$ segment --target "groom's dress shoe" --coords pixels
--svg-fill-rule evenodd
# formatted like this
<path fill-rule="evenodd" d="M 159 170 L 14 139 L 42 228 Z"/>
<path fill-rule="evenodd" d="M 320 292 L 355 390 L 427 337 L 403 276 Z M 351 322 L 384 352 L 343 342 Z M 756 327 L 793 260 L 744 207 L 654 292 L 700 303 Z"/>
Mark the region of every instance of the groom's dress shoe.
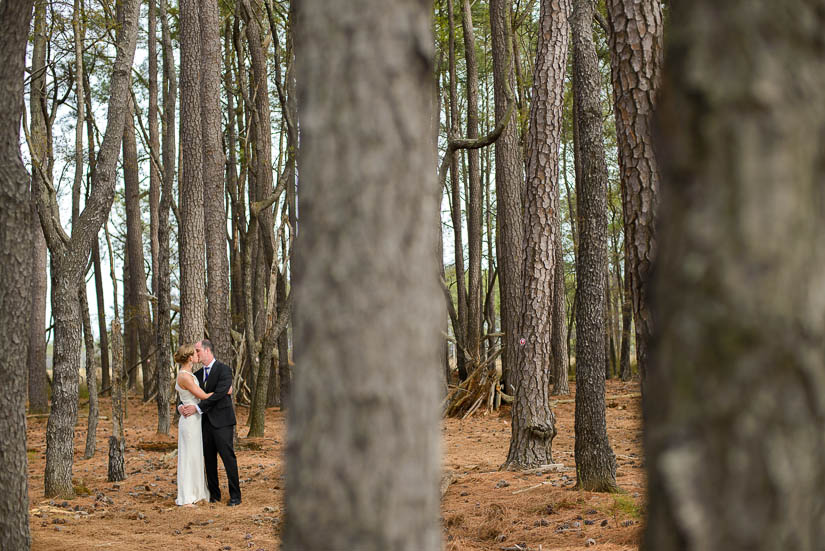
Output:
<path fill-rule="evenodd" d="M 212 498 L 210 498 L 209 501 L 211 503 L 216 503 L 220 502 L 220 499 Z"/>
<path fill-rule="evenodd" d="M 231 499 L 228 503 L 227 505 L 230 506 L 234 506 L 242 504 L 240 499 Z"/>

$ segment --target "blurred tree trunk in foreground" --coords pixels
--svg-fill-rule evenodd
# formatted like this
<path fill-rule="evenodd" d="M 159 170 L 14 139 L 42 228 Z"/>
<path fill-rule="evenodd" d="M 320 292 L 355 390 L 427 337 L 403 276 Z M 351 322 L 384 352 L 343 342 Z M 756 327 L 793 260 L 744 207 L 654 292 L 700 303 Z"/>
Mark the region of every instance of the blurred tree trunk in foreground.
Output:
<path fill-rule="evenodd" d="M 645 395 L 646 449 L 649 474 L 649 516 L 644 548 L 649 550 L 758 551 L 822 549 L 825 538 L 825 328 L 825 79 L 825 2 L 792 0 L 719 3 L 712 0 L 673 4 L 671 33 L 662 91 L 661 120 L 663 135 L 660 244 L 655 280 L 655 324 L 657 337 Z"/>
<path fill-rule="evenodd" d="M 296 248 L 295 374 L 288 438 L 285 549 L 431 550 L 440 548 L 439 499 L 440 456 L 439 409 L 443 307 L 443 295 L 438 282 L 434 217 L 439 208 L 431 125 L 433 102 L 433 42 L 430 7 L 424 2 L 401 0 L 359 0 L 353 7 L 354 18 L 343 19 L 322 0 L 305 0 L 297 7 L 296 54 L 301 129 L 301 229 Z"/>

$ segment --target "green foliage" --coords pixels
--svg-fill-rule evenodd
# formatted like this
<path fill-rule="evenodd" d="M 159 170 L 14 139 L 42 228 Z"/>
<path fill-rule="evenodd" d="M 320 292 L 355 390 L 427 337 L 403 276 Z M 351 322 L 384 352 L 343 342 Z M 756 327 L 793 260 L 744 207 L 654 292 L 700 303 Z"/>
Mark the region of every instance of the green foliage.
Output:
<path fill-rule="evenodd" d="M 622 517 L 630 517 L 639 521 L 643 516 L 643 510 L 632 497 L 626 494 L 619 493 L 611 496 L 612 500 L 610 504 L 604 509 L 604 513 L 611 515 L 615 521 Z"/>
<path fill-rule="evenodd" d="M 91 495 L 91 490 L 88 488 L 83 479 L 73 479 L 72 483 L 75 494 L 79 497 Z"/>

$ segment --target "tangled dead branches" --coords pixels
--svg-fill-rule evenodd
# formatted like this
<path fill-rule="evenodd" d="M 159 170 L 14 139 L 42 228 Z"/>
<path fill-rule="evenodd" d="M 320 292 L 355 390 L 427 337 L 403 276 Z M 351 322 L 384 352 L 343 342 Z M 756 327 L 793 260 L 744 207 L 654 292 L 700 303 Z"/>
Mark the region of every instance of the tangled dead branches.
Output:
<path fill-rule="evenodd" d="M 508 402 L 513 399 L 501 392 L 500 380 L 502 372 L 495 362 L 501 354 L 502 349 L 498 348 L 490 356 L 480 363 L 472 362 L 469 377 L 457 385 L 451 385 L 444 403 L 444 412 L 446 416 L 466 418 L 479 410 L 481 406 L 486 404 L 485 411 L 492 411 L 498 408 L 502 399 Z"/>

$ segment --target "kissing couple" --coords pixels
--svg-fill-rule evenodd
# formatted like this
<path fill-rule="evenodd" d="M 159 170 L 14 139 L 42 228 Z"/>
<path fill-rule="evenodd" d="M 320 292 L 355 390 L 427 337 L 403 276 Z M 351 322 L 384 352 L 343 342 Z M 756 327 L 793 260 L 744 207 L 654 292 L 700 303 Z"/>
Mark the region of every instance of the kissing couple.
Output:
<path fill-rule="evenodd" d="M 230 367 L 214 358 L 212 341 L 204 339 L 194 344 L 181 345 L 173 358 L 180 367 L 175 386 L 179 399 L 177 408 L 181 415 L 178 426 L 177 506 L 191 506 L 200 501 L 208 499 L 211 504 L 221 500 L 221 490 L 218 482 L 217 459 L 219 454 L 225 467 L 230 495 L 228 506 L 240 505 L 241 498 L 236 456 L 234 450 L 234 431 L 236 420 L 231 398 L 232 372 Z M 194 363 L 202 363 L 204 368 L 193 374 Z"/>

